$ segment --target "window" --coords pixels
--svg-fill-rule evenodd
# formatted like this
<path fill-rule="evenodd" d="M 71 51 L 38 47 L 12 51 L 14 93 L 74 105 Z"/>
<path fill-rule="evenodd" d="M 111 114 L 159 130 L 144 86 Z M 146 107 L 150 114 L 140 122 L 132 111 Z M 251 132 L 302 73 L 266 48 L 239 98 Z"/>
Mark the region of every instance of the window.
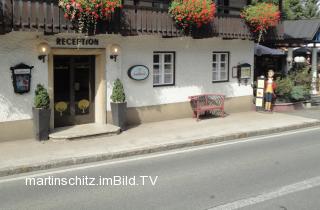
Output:
<path fill-rule="evenodd" d="M 135 5 L 139 7 L 145 7 L 158 9 L 163 10 L 167 10 L 169 6 L 169 0 L 136 0 L 125 0 L 123 4 L 126 6 L 127 5 Z"/>
<path fill-rule="evenodd" d="M 154 52 L 153 57 L 153 85 L 156 86 L 170 85 L 174 85 L 174 77 L 175 71 L 174 73 L 175 67 L 175 52 Z"/>
<path fill-rule="evenodd" d="M 228 81 L 229 79 L 229 52 L 213 52 L 212 57 L 212 81 L 215 82 L 221 82 Z"/>

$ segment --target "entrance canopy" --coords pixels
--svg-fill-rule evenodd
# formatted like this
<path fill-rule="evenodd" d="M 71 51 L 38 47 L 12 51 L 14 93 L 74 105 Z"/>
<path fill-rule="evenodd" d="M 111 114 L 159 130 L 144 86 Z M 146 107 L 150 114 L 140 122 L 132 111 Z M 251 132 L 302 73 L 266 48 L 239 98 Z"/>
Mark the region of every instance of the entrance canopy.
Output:
<path fill-rule="evenodd" d="M 256 44 L 254 49 L 255 55 L 259 56 L 266 55 L 276 55 L 281 56 L 286 54 L 282 51 L 283 50 L 269 48 L 265 46 L 257 44 Z"/>

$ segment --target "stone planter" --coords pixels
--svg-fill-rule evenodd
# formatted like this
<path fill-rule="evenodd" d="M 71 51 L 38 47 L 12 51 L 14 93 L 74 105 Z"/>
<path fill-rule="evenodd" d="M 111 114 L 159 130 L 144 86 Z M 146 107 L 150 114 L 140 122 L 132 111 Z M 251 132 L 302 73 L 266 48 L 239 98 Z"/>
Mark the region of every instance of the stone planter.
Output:
<path fill-rule="evenodd" d="M 126 128 L 126 119 L 127 103 L 125 102 L 121 103 L 117 103 L 111 102 L 111 107 L 112 115 L 113 125 L 115 125 L 121 128 L 121 130 L 125 130 Z"/>
<path fill-rule="evenodd" d="M 34 108 L 34 106 L 32 110 L 33 112 L 33 128 L 35 140 L 36 139 L 40 141 L 49 139 L 50 125 L 50 120 L 51 110 L 49 109 L 42 109 Z"/>
<path fill-rule="evenodd" d="M 273 104 L 273 111 L 278 112 L 285 112 L 289 111 L 300 110 L 304 108 L 304 102 L 300 101 L 302 102 L 297 102 L 281 103 L 277 103 Z"/>

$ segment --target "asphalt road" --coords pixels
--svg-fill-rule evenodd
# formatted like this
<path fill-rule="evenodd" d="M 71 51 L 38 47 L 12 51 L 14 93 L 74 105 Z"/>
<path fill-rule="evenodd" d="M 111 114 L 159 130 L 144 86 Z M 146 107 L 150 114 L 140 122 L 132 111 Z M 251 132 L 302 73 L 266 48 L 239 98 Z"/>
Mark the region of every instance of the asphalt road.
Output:
<path fill-rule="evenodd" d="M 217 209 L 243 209 L 316 210 L 320 209 L 320 128 L 316 129 L 265 137 L 260 137 L 185 150 L 180 150 L 113 161 L 96 163 L 66 168 L 38 172 L 26 175 L 7 177 L 0 179 L 0 209 L 30 209 L 34 210 L 43 209 L 65 209 L 69 210 L 90 209 L 128 209 L 132 210 L 157 209 L 192 210 Z M 108 178 L 108 185 L 100 186 L 53 186 L 49 178 L 60 178 L 60 185 L 64 181 L 75 185 L 78 176 L 77 185 L 87 180 L 87 184 L 99 184 L 100 177 Z M 36 182 L 40 185 L 46 181 L 47 186 L 26 186 L 26 177 L 31 178 L 29 183 Z M 125 178 L 131 178 L 131 184 L 125 182 Z M 120 183 L 119 177 L 121 177 L 122 185 L 116 185 Z M 144 181 L 140 176 L 145 176 Z M 116 181 L 111 180 L 114 176 Z"/>

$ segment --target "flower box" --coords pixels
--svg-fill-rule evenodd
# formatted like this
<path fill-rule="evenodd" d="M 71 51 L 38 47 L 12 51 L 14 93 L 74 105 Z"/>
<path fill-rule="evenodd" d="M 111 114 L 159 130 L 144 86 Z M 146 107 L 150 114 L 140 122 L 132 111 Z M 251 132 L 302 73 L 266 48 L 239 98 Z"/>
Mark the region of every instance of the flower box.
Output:
<path fill-rule="evenodd" d="M 71 21 L 75 28 L 77 32 L 84 33 L 95 33 L 96 29 L 97 22 L 104 20 L 109 20 L 111 16 L 117 8 L 122 8 L 121 0 L 59 0 L 59 7 L 63 9 L 65 18 Z"/>
<path fill-rule="evenodd" d="M 187 32 L 193 29 L 194 27 L 199 28 L 210 23 L 214 18 L 216 10 L 216 5 L 210 0 L 173 0 L 170 5 L 169 9 L 169 13 L 174 20 L 178 27 L 184 31 L 185 32 Z"/>

